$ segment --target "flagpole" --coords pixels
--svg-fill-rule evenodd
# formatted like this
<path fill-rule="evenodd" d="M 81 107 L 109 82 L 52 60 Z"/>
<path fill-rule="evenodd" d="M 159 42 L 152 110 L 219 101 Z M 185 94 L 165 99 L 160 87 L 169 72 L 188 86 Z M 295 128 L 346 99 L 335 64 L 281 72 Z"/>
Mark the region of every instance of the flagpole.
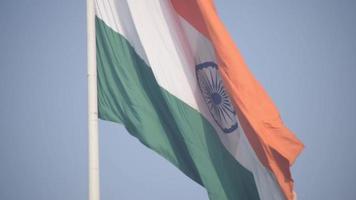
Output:
<path fill-rule="evenodd" d="M 98 117 L 97 94 L 97 81 L 96 58 L 96 47 L 95 24 L 95 15 L 94 0 L 87 0 L 87 49 L 88 91 L 88 135 L 89 165 L 89 194 L 89 200 L 100 200 L 100 189 L 99 166 L 99 148 L 98 125 Z"/>

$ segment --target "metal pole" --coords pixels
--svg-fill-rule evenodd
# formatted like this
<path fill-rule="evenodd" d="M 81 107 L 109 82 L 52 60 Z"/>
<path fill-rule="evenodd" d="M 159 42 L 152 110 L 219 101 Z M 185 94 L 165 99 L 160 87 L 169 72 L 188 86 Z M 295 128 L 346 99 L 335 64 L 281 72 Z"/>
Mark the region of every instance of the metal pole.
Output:
<path fill-rule="evenodd" d="M 89 144 L 88 142 L 89 152 L 89 200 L 100 200 L 100 189 L 99 166 L 99 148 L 98 125 L 97 86 L 96 54 L 96 46 L 95 23 L 95 13 L 94 0 L 87 0 L 87 54 L 88 76 L 88 136 Z"/>

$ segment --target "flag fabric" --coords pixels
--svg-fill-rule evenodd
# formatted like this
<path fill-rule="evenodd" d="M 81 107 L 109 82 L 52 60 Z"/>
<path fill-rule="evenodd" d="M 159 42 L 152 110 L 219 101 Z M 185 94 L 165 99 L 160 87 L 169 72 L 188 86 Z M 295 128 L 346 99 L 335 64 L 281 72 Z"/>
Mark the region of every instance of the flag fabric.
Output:
<path fill-rule="evenodd" d="M 275 106 L 264 90 L 248 69 L 227 31 L 218 16 L 212 0 L 95 0 L 98 89 L 98 110 L 100 119 L 121 123 L 125 126 L 129 133 L 137 138 L 145 145 L 167 159 L 193 180 L 206 188 L 210 199 L 217 200 L 250 200 L 261 199 L 265 200 L 293 199 L 293 182 L 290 171 L 290 167 L 304 146 L 283 123 Z"/>

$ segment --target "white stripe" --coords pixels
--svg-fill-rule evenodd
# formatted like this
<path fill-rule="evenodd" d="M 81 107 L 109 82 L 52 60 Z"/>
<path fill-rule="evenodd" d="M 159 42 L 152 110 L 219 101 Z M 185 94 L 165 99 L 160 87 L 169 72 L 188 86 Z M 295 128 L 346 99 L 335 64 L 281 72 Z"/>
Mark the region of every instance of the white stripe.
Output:
<path fill-rule="evenodd" d="M 110 27 L 115 31 L 119 33 L 125 37 L 135 49 L 137 54 L 143 59 L 147 62 L 146 57 L 134 24 L 132 18 L 132 12 L 126 0 L 95 0 L 95 10 L 96 16 L 102 20 Z"/>
<path fill-rule="evenodd" d="M 208 61 L 216 61 L 214 50 L 209 40 L 182 18 L 177 15 L 168 0 L 151 0 L 147 1 L 137 0 L 97 0 L 97 16 L 101 19 L 114 30 L 125 36 L 139 54 L 151 68 L 159 85 L 184 102 L 200 112 L 215 128 L 222 142 L 227 149 L 236 159 L 240 164 L 253 173 L 259 194 L 260 198 L 264 200 L 282 200 L 284 197 L 274 177 L 262 164 L 257 157 L 248 140 L 241 126 L 232 133 L 228 134 L 223 133 L 212 117 L 202 97 L 196 80 L 195 69 L 196 64 Z"/>

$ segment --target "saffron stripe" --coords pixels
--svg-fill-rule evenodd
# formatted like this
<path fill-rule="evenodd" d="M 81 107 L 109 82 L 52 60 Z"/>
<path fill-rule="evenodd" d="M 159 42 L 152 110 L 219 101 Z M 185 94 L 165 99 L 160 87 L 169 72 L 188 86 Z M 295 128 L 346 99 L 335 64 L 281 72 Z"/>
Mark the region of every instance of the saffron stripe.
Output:
<path fill-rule="evenodd" d="M 282 120 L 280 119 L 278 111 L 267 94 L 251 74 L 234 44 L 231 38 L 217 15 L 212 1 L 188 0 L 183 2 L 179 0 L 171 0 L 176 11 L 180 15 L 213 43 L 221 71 L 220 70 L 226 88 L 228 89 L 238 114 L 242 126 L 245 131 L 247 136 L 257 155 L 263 164 L 274 173 L 287 199 L 293 199 L 293 181 L 291 177 L 289 166 L 293 163 L 303 147 L 302 143 L 284 126 Z"/>

